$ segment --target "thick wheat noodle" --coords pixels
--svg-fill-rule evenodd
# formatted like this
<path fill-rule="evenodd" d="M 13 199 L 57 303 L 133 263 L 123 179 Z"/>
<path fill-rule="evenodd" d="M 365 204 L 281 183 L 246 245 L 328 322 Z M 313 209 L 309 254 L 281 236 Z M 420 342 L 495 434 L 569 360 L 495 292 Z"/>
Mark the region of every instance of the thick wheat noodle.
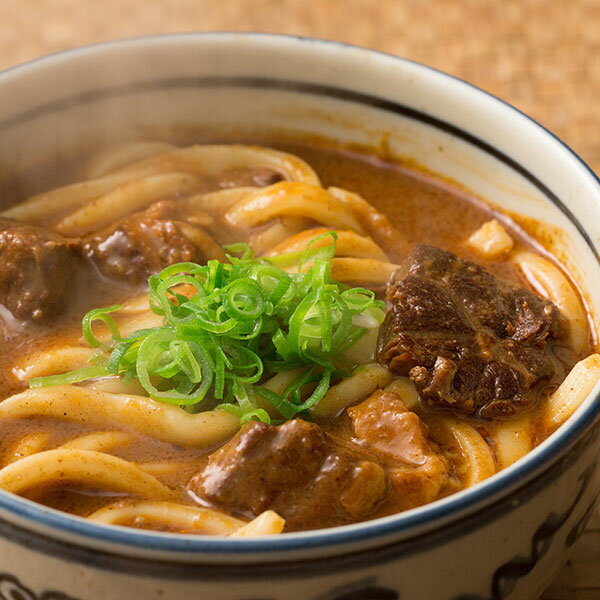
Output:
<path fill-rule="evenodd" d="M 193 175 L 216 175 L 225 170 L 233 168 L 256 167 L 270 167 L 282 173 L 290 181 L 300 181 L 319 186 L 320 182 L 314 170 L 306 163 L 293 155 L 278 151 L 251 146 L 235 145 L 209 145 L 207 146 L 192 146 L 136 162 L 108 176 L 73 184 L 37 195 L 5 211 L 0 215 L 25 222 L 42 223 L 50 217 L 66 213 L 89 201 L 104 195 L 120 185 L 133 180 L 176 171 L 189 173 Z"/>
<path fill-rule="evenodd" d="M 242 230 L 247 230 L 253 227 L 281 217 L 291 216 L 307 218 L 330 227 L 353 230 L 364 235 L 364 229 L 360 221 L 354 213 L 350 211 L 345 203 L 321 188 L 303 183 L 291 182 L 281 182 L 258 190 L 234 204 L 225 214 L 225 219 L 228 224 Z"/>
<path fill-rule="evenodd" d="M 28 390 L 12 396 L 0 403 L 0 420 L 38 416 L 44 416 L 101 428 L 125 426 L 142 434 L 153 437 L 165 442 L 195 447 L 210 447 L 225 441 L 233 435 L 239 427 L 238 419 L 225 411 L 208 411 L 195 414 L 187 413 L 177 406 L 156 402 L 146 397 L 130 395 L 103 393 L 80 387 L 65 385 Z"/>
<path fill-rule="evenodd" d="M 138 396 L 147 396 L 147 393 L 136 378 L 132 378 L 126 381 L 123 377 L 115 375 L 96 378 L 78 383 L 78 385 L 97 392 Z"/>
<path fill-rule="evenodd" d="M 164 318 L 151 311 L 149 304 L 149 294 L 144 294 L 137 297 L 132 301 L 129 301 L 123 304 L 123 308 L 112 314 L 123 338 L 139 330 L 161 326 L 163 322 Z M 111 334 L 104 325 L 98 325 L 98 327 L 94 326 L 96 337 L 102 342 L 108 342 L 111 338 Z"/>
<path fill-rule="evenodd" d="M 238 187 L 211 192 L 195 194 L 180 200 L 179 205 L 186 213 L 193 214 L 202 211 L 214 216 L 218 216 L 236 203 L 257 190 L 259 188 L 253 187 Z"/>
<path fill-rule="evenodd" d="M 59 448 L 75 449 L 109 453 L 117 447 L 128 446 L 132 445 L 135 441 L 135 437 L 129 433 L 121 431 L 98 431 L 75 437 L 62 444 Z"/>
<path fill-rule="evenodd" d="M 528 453 L 533 448 L 534 442 L 532 435 L 532 425 L 530 415 L 526 413 L 518 418 L 495 423 L 489 428 L 489 436 L 493 442 L 493 446 L 497 461 L 500 469 L 506 468 Z"/>
<path fill-rule="evenodd" d="M 178 226 L 181 231 L 203 256 L 223 262 L 227 261 L 225 253 L 220 245 L 216 243 L 210 235 L 201 229 L 183 221 L 178 221 Z"/>
<path fill-rule="evenodd" d="M 106 176 L 98 179 L 80 182 L 36 195 L 23 202 L 0 213 L 1 216 L 25 222 L 36 223 L 42 223 L 77 208 L 88 201 L 106 194 L 120 185 L 132 180 L 132 176 L 126 173 Z"/>
<path fill-rule="evenodd" d="M 281 533 L 285 524 L 284 520 L 273 511 L 264 511 L 249 523 L 209 508 L 189 506 L 171 502 L 134 501 L 130 500 L 110 505 L 97 511 L 88 517 L 92 521 L 99 523 L 114 525 L 139 523 L 140 520 L 159 524 L 169 529 L 187 533 L 213 535 L 229 535 L 233 537 L 254 537 L 262 535 L 271 535 Z"/>
<path fill-rule="evenodd" d="M 148 473 L 160 479 L 162 477 L 172 475 L 176 473 L 180 473 L 190 466 L 185 461 L 166 460 L 164 461 L 156 461 L 140 462 L 136 463 L 139 468 Z"/>
<path fill-rule="evenodd" d="M 572 415 L 600 381 L 600 354 L 592 354 L 576 364 L 558 388 L 543 404 L 545 414 L 546 424 L 549 429 L 554 429 L 562 424 Z"/>
<path fill-rule="evenodd" d="M 335 247 L 335 256 L 371 259 L 388 262 L 388 258 L 384 251 L 369 237 L 362 236 L 352 231 L 340 230 L 334 230 L 337 235 L 337 241 Z M 273 256 L 305 250 L 314 239 L 333 230 L 322 227 L 318 227 L 313 229 L 309 229 L 288 238 L 267 252 L 266 256 Z M 332 237 L 325 237 L 311 244 L 311 250 L 332 245 Z"/>
<path fill-rule="evenodd" d="M 397 252 L 399 244 L 405 238 L 394 224 L 389 219 L 389 218 L 356 193 L 337 187 L 330 187 L 326 189 L 330 194 L 339 199 L 357 216 L 368 234 L 387 252 Z"/>
<path fill-rule="evenodd" d="M 370 364 L 359 368 L 352 374 L 337 384 L 330 387 L 321 401 L 311 409 L 312 416 L 317 419 L 336 416 L 349 406 L 366 398 L 378 388 L 383 388 L 391 382 L 392 376 L 387 367 L 376 364 Z"/>
<path fill-rule="evenodd" d="M 285 526 L 285 520 L 274 511 L 268 510 L 259 515 L 251 521 L 230 534 L 230 537 L 241 538 L 280 534 L 283 530 Z"/>
<path fill-rule="evenodd" d="M 368 286 L 370 285 L 379 286 L 387 284 L 393 272 L 398 269 L 398 265 L 392 263 L 366 258 L 351 258 L 347 257 L 339 258 L 336 257 L 331 260 L 331 275 L 333 279 L 345 283 L 361 283 Z"/>
<path fill-rule="evenodd" d="M 139 330 L 162 326 L 164 318 L 156 314 L 147 307 L 144 311 L 141 311 L 132 316 L 122 315 L 120 312 L 114 313 L 115 320 L 119 328 L 122 337 L 125 337 Z M 101 342 L 108 342 L 111 338 L 111 333 L 105 329 L 100 331 L 95 335 Z"/>
<path fill-rule="evenodd" d="M 378 338 L 378 328 L 369 329 L 369 330 L 352 345 L 344 351 L 343 356 L 352 363 L 358 365 L 365 365 L 369 363 L 374 363 Z"/>
<path fill-rule="evenodd" d="M 411 380 L 407 377 L 397 377 L 388 385 L 384 389 L 387 391 L 397 394 L 401 399 L 406 409 L 412 412 L 419 412 L 421 405 L 419 394 Z"/>
<path fill-rule="evenodd" d="M 146 208 L 155 202 L 173 195 L 194 191 L 202 185 L 202 180 L 195 176 L 179 172 L 154 175 L 127 182 L 117 187 L 106 194 L 91 200 L 70 214 L 63 217 L 49 228 L 54 231 L 68 237 L 81 236 L 92 233 L 133 213 Z"/>
<path fill-rule="evenodd" d="M 88 347 L 69 345 L 63 345 L 44 349 L 19 360 L 18 364 L 11 368 L 11 373 L 19 382 L 26 382 L 33 378 L 63 373 L 86 366 L 94 354 L 93 349 Z"/>
<path fill-rule="evenodd" d="M 144 142 L 136 142 L 122 143 L 105 149 L 93 155 L 88 161 L 84 171 L 85 178 L 92 179 L 99 178 L 127 165 L 160 154 L 176 150 L 177 146 L 165 142 L 149 141 Z"/>
<path fill-rule="evenodd" d="M 331 277 L 335 280 L 344 283 L 362 284 L 369 286 L 381 287 L 387 284 L 391 275 L 400 267 L 392 263 L 366 258 L 334 257 L 331 261 Z M 290 273 L 294 273 L 298 271 L 298 264 L 293 264 L 282 269 Z M 302 264 L 302 270 L 307 271 L 312 265 L 314 261 L 310 260 Z"/>
<path fill-rule="evenodd" d="M 264 383 L 263 386 L 267 389 L 281 395 L 290 384 L 306 370 L 305 368 L 297 368 L 279 372 Z M 275 407 L 269 402 L 261 396 L 257 394 L 256 401 L 258 406 L 268 412 L 271 417 L 276 418 L 280 418 L 281 416 Z"/>
<path fill-rule="evenodd" d="M 228 535 L 245 525 L 245 522 L 215 510 L 207 508 L 190 506 L 172 502 L 148 501 L 121 501 L 103 508 L 91 514 L 88 519 L 94 522 L 113 525 L 122 524 L 132 524 L 136 521 L 143 520 L 166 526 L 171 529 L 192 533 L 215 535 Z"/>
<path fill-rule="evenodd" d="M 216 176 L 228 170 L 237 169 L 270 168 L 280 173 L 289 181 L 298 181 L 317 186 L 322 185 L 316 173 L 306 162 L 294 155 L 273 149 L 256 146 L 233 144 L 224 145 L 194 145 L 150 158 L 132 164 L 117 172 L 147 173 L 175 171 L 181 171 L 204 176 L 208 175 Z"/>
<path fill-rule="evenodd" d="M 177 495 L 170 489 L 132 463 L 105 453 L 84 450 L 59 448 L 34 454 L 11 464 L 0 470 L 0 489 L 17 494 L 39 487 L 58 486 L 62 484 L 77 484 L 96 489 L 101 489 L 113 492 L 126 493 L 143 498 L 173 499 Z"/>
<path fill-rule="evenodd" d="M 12 463 L 39 452 L 47 448 L 50 441 L 50 434 L 47 432 L 41 431 L 39 432 L 34 432 L 23 437 L 17 442 L 6 456 L 3 462 L 4 465 Z"/>
<path fill-rule="evenodd" d="M 306 230 L 310 228 L 315 223 L 309 219 L 302 217 L 283 217 L 267 225 L 265 228 L 250 235 L 249 240 L 249 244 L 253 250 L 257 255 L 262 255 L 291 236 Z"/>
<path fill-rule="evenodd" d="M 577 292 L 564 274 L 554 265 L 543 257 L 528 251 L 520 251 L 512 253 L 512 258 L 522 272 L 525 278 L 536 291 L 553 302 L 567 319 L 569 324 L 569 343 L 579 357 L 587 351 L 589 342 L 588 335 L 588 326 L 586 314 L 584 307 Z"/>
<path fill-rule="evenodd" d="M 59 448 L 85 450 L 108 453 L 116 447 L 129 445 L 134 442 L 134 437 L 129 433 L 117 431 L 100 431 L 78 436 L 62 444 Z M 50 441 L 50 435 L 46 432 L 36 432 L 26 436 L 21 439 L 13 450 L 12 455 L 4 463 L 9 463 L 40 452 L 48 448 Z"/>
<path fill-rule="evenodd" d="M 462 482 L 465 487 L 470 487 L 493 475 L 497 471 L 494 456 L 490 447 L 481 435 L 475 428 L 463 421 L 449 415 L 438 416 L 434 415 L 427 415 L 423 417 L 430 430 L 432 438 L 443 447 L 454 446 L 458 449 L 464 462 L 463 471 L 461 475 Z"/>
<path fill-rule="evenodd" d="M 135 314 L 141 312 L 145 312 L 148 310 L 149 302 L 149 297 L 148 293 L 143 293 L 128 299 L 121 303 L 122 308 L 118 314 L 121 315 L 126 315 Z"/>

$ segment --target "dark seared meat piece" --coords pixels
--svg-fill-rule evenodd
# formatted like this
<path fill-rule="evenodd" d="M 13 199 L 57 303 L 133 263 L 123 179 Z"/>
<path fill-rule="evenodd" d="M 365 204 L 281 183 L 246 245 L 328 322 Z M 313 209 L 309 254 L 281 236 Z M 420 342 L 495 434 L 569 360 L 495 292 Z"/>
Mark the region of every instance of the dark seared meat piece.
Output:
<path fill-rule="evenodd" d="M 560 336 L 562 331 L 562 318 L 554 305 L 525 289 L 498 279 L 482 267 L 438 248 L 421 245 L 416 247 L 393 277 L 388 287 L 387 296 L 390 306 L 379 335 L 377 359 L 397 374 L 410 376 L 423 399 L 433 406 L 451 408 L 473 415 L 488 417 L 509 416 L 535 400 L 536 385 L 553 376 L 554 368 L 545 349 L 546 340 Z"/>
<path fill-rule="evenodd" d="M 151 275 L 172 264 L 180 262 L 191 262 L 204 263 L 209 259 L 226 260 L 222 249 L 200 225 L 186 221 L 179 213 L 175 204 L 167 201 L 158 203 L 146 211 L 130 215 L 115 226 L 86 238 L 83 247 L 85 255 L 92 260 L 104 275 L 110 278 L 124 280 L 134 284 L 143 282 Z"/>
<path fill-rule="evenodd" d="M 191 480 L 188 487 L 198 496 L 218 508 L 253 517 L 268 509 L 274 510 L 286 520 L 286 530 L 312 529 L 339 525 L 360 520 L 368 516 L 387 492 L 386 474 L 378 462 L 369 452 L 354 444 L 337 441 L 316 425 L 296 419 L 279 426 L 273 426 L 254 421 L 244 426 L 233 439 L 210 456 L 207 466 Z"/>
<path fill-rule="evenodd" d="M 39 227 L 6 219 L 0 219 L 0 302 L 18 319 L 41 322 L 61 313 L 66 307 L 69 293 L 72 289 L 76 263 L 80 260 L 78 240 L 70 240 Z"/>

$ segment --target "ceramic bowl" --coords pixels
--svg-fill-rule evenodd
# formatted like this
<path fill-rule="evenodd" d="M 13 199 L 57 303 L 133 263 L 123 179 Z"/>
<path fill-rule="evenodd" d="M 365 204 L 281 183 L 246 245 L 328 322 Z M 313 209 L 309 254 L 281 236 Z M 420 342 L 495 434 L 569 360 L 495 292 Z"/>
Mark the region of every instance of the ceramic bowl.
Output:
<path fill-rule="evenodd" d="M 338 43 L 274 35 L 220 33 L 178 35 L 121 41 L 68 51 L 0 73 L 0 175 L 7 180 L 39 163 L 68 156 L 92 144 L 141 135 L 155 137 L 183 126 L 226 130 L 249 127 L 259 131 L 278 129 L 385 149 L 389 154 L 410 159 L 504 208 L 545 222 L 552 234 L 550 241 L 581 286 L 593 315 L 600 315 L 600 218 L 600 183 L 584 163 L 548 131 L 509 105 L 464 82 L 427 67 L 395 57 Z M 600 489 L 598 469 L 600 409 L 597 387 L 574 416 L 558 431 L 525 458 L 474 488 L 406 513 L 351 526 L 258 539 L 237 540 L 155 533 L 96 525 L 0 492 L 0 600 L 189 600 L 488 600 L 537 598 L 564 563 L 592 511 Z"/>

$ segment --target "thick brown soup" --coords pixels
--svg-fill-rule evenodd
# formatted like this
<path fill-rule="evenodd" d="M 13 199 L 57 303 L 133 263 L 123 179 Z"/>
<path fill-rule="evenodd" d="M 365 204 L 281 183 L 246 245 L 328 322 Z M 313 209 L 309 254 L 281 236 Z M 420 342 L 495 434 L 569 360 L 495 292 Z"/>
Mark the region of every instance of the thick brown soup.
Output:
<path fill-rule="evenodd" d="M 0 429 L 0 487 L 53 507 L 100 522 L 169 531 L 231 535 L 256 535 L 339 525 L 404 511 L 474 485 L 523 456 L 549 435 L 577 406 L 577 390 L 566 397 L 559 387 L 574 365 L 594 377 L 597 367 L 583 302 L 560 268 L 506 216 L 448 183 L 416 170 L 366 155 L 308 144 L 271 144 L 282 152 L 244 146 L 200 146 L 184 150 L 163 144 L 129 144 L 89 159 L 72 181 L 90 180 L 18 203 L 0 216 Z M 82 319 L 88 310 L 118 304 L 112 311 L 94 313 L 82 332 Z M 248 244 L 256 258 L 244 255 L 239 243 Z M 158 278 L 165 266 L 185 264 Z M 544 289 L 540 281 L 558 282 Z"/>

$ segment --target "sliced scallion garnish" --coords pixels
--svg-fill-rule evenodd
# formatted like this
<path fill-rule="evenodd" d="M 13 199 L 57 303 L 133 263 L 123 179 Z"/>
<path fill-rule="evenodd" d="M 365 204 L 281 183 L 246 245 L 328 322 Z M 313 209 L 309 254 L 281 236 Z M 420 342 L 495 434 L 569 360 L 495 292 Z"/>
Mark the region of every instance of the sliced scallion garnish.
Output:
<path fill-rule="evenodd" d="M 210 260 L 206 265 L 178 263 L 149 278 L 150 310 L 164 318 L 162 326 L 138 331 L 123 339 L 111 314 L 121 306 L 94 309 L 86 314 L 82 323 L 83 336 L 90 346 L 105 352 L 103 363 L 66 374 L 33 379 L 29 384 L 33 387 L 71 383 L 107 375 L 121 375 L 127 380 L 135 377 L 153 400 L 180 405 L 191 411 L 198 411 L 207 396 L 244 422 L 250 419 L 269 421 L 269 415 L 260 404 L 260 399 L 269 403 L 285 420 L 304 413 L 323 398 L 333 379 L 341 375 L 338 359 L 343 352 L 369 329 L 377 326 L 383 319 L 383 305 L 370 290 L 349 287 L 331 279 L 331 260 L 335 254 L 336 233 L 330 232 L 316 238 L 303 253 L 269 258 L 255 258 L 246 243 L 227 247 L 229 263 Z M 301 374 L 279 395 L 261 384 L 277 372 L 304 367 Z M 93 333 L 93 324 L 102 321 L 111 333 L 112 341 L 105 345 Z M 289 266 L 290 262 L 299 264 L 298 273 L 288 273 L 277 265 Z M 313 243 L 329 236 L 332 243 L 313 249 Z"/>

